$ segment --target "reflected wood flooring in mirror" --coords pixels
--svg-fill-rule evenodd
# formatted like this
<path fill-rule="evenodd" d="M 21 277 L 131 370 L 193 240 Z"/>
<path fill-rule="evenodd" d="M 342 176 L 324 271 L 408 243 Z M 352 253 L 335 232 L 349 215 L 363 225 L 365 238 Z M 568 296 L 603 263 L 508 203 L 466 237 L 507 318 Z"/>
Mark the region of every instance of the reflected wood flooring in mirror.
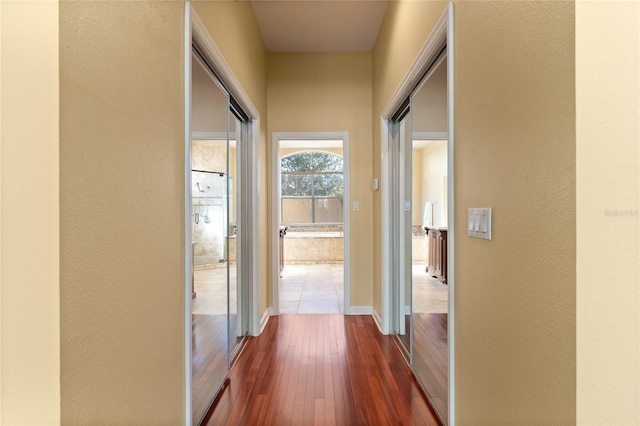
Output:
<path fill-rule="evenodd" d="M 226 332 L 227 322 L 227 315 L 204 315 L 192 314 L 192 393 L 193 403 L 192 401 L 194 423 L 203 417 L 210 405 L 216 390 L 219 388 L 226 376 L 228 366 L 227 353 L 228 337 Z"/>
<path fill-rule="evenodd" d="M 448 422 L 448 347 L 447 324 L 447 314 L 433 313 L 428 314 L 422 313 L 415 313 L 413 324 L 414 328 L 413 366 L 416 373 L 421 379 L 426 390 L 428 391 L 435 408 L 440 414 L 445 422 Z"/>
<path fill-rule="evenodd" d="M 203 422 L 207 425 L 368 424 L 439 425 L 437 418 L 423 395 L 392 338 L 381 334 L 370 316 L 345 316 L 334 314 L 303 315 L 283 315 L 271 317 L 263 333 L 258 337 L 250 338 L 242 354 L 231 371 L 229 384 Z"/>

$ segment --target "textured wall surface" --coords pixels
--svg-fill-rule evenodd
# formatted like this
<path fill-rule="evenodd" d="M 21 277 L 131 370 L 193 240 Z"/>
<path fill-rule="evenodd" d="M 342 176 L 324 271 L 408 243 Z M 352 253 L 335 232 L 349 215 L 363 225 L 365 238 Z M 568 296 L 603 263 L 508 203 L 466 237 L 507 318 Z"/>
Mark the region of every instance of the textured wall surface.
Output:
<path fill-rule="evenodd" d="M 593 425 L 636 425 L 640 423 L 640 254 L 639 250 L 640 150 L 640 2 L 576 2 L 577 187 L 577 264 L 578 268 L 577 309 L 577 423 Z"/>
<path fill-rule="evenodd" d="M 1 394 L 0 405 L 0 424 L 60 424 L 60 414 L 59 239 L 58 93 L 58 3 L 54 1 L 14 2 L 2 1 L 0 17 L 1 108 L 0 219 L 1 248 L 0 271 L 1 352 L 0 357 Z"/>
<path fill-rule="evenodd" d="M 345 205 L 351 206 L 352 199 L 360 201 L 360 212 L 350 211 L 351 304 L 355 306 L 371 306 L 372 302 L 372 226 L 371 153 L 371 53 L 271 53 L 268 57 L 269 121 L 268 130 L 270 134 L 274 132 L 349 132 L 349 200 L 345 200 Z"/>
<path fill-rule="evenodd" d="M 456 421 L 458 425 L 501 424 L 575 424 L 575 338 L 576 236 L 574 2 L 472 2 L 462 1 L 455 4 L 455 137 L 455 250 L 456 368 L 455 387 Z M 492 241 L 473 239 L 466 236 L 467 209 L 472 207 L 492 207 Z"/>
<path fill-rule="evenodd" d="M 183 72 L 184 4 L 180 2 L 64 2 L 60 3 L 60 126 L 61 286 L 61 421 L 66 424 L 181 424 L 185 416 L 184 343 L 184 152 Z"/>

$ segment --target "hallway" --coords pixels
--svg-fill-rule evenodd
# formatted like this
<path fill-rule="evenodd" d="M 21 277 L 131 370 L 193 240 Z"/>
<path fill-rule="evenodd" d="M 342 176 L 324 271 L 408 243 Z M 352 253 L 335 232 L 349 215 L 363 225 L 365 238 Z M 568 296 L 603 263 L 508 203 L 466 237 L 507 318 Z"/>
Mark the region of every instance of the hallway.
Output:
<path fill-rule="evenodd" d="M 347 316 L 333 315 L 284 315 L 272 317 L 260 337 L 250 339 L 244 352 L 230 373 L 230 381 L 213 410 L 202 424 L 208 425 L 265 424 L 391 424 L 439 425 L 438 421 L 419 389 L 408 367 L 390 336 L 381 336 L 371 316 Z"/>

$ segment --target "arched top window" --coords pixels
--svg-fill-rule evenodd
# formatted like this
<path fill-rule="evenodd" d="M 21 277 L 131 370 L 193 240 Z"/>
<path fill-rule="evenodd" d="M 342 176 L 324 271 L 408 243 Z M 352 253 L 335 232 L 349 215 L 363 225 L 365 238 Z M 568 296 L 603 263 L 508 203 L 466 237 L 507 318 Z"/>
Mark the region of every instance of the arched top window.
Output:
<path fill-rule="evenodd" d="M 343 157 L 334 153 L 315 151 L 303 151 L 281 158 L 281 208 L 283 224 L 341 224 L 343 220 L 343 197 L 344 191 L 343 168 Z"/>
<path fill-rule="evenodd" d="M 290 172 L 296 173 L 313 172 L 343 172 L 343 159 L 340 155 L 328 152 L 310 151 L 296 153 L 283 157 L 281 161 L 281 169 L 283 173 Z"/>

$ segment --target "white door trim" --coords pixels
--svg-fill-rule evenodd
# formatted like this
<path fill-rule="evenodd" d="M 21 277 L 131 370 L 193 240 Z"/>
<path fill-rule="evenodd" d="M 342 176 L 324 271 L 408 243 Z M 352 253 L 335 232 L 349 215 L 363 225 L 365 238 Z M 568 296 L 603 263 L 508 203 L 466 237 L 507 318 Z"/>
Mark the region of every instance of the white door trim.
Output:
<path fill-rule="evenodd" d="M 192 346 L 192 303 L 191 274 L 193 273 L 191 265 L 191 248 L 192 242 L 190 225 L 191 183 L 191 128 L 190 124 L 191 114 L 191 51 L 192 39 L 191 8 L 187 2 L 185 8 L 184 63 L 184 93 L 185 97 L 184 114 L 185 125 L 184 144 L 185 177 L 184 200 L 184 233 L 185 237 L 184 256 L 185 267 L 184 298 L 185 302 L 184 313 L 184 330 L 185 346 L 184 350 L 185 390 L 185 414 L 184 425 L 192 424 Z"/>
<path fill-rule="evenodd" d="M 388 157 L 389 149 L 389 120 L 404 100 L 408 98 L 414 89 L 419 83 L 430 65 L 437 57 L 443 47 L 447 45 L 447 73 L 448 83 L 447 90 L 449 123 L 447 132 L 448 142 L 448 267 L 447 279 L 449 289 L 448 304 L 449 384 L 449 405 L 448 409 L 449 425 L 455 425 L 455 326 L 454 321 L 455 315 L 454 296 L 455 292 L 454 243 L 455 230 L 454 211 L 454 47 L 454 3 L 449 1 L 447 8 L 436 24 L 402 81 L 388 102 L 381 115 L 381 202 L 382 243 L 381 250 L 383 259 L 390 259 L 391 247 L 391 214 L 390 209 L 391 171 Z M 391 293 L 390 278 L 391 268 L 383 262 L 382 269 L 382 307 L 381 332 L 389 334 Z"/>
<path fill-rule="evenodd" d="M 272 182 L 271 201 L 272 209 L 271 213 L 272 221 L 271 226 L 272 280 L 272 315 L 279 315 L 279 235 L 277 231 L 280 226 L 280 220 L 281 214 L 279 201 L 281 188 L 280 145 L 280 140 L 343 140 L 344 214 L 344 314 L 351 314 L 350 291 L 350 221 L 349 174 L 349 132 L 273 132 L 272 137 Z"/>

